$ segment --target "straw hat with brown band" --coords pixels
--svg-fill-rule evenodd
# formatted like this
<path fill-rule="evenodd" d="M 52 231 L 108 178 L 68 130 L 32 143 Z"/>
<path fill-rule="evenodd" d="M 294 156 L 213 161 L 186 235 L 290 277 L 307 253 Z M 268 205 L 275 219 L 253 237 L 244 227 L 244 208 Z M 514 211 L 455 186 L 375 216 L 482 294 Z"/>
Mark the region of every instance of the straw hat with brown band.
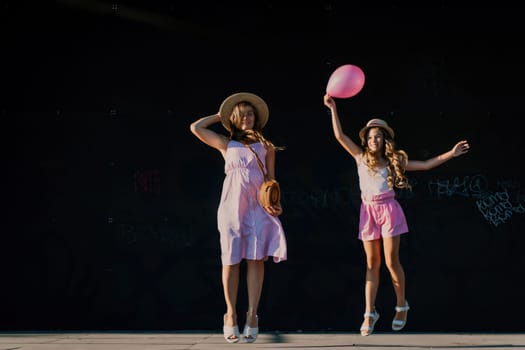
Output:
<path fill-rule="evenodd" d="M 359 135 L 364 145 L 365 143 L 365 137 L 366 133 L 369 129 L 374 127 L 378 127 L 382 128 L 387 131 L 391 138 L 393 139 L 395 134 L 393 129 L 388 125 L 386 121 L 385 121 L 381 119 L 375 118 L 368 121 L 365 127 L 364 127 L 360 130 Z"/>
<path fill-rule="evenodd" d="M 236 105 L 241 102 L 247 102 L 251 104 L 255 110 L 258 120 L 259 125 L 260 123 L 261 128 L 265 126 L 268 120 L 269 116 L 269 111 L 268 106 L 264 100 L 260 97 L 252 93 L 246 92 L 240 92 L 231 95 L 224 100 L 221 105 L 219 109 L 219 113 L 221 122 L 224 127 L 229 131 L 231 131 L 231 126 L 230 117 L 235 106 Z"/>

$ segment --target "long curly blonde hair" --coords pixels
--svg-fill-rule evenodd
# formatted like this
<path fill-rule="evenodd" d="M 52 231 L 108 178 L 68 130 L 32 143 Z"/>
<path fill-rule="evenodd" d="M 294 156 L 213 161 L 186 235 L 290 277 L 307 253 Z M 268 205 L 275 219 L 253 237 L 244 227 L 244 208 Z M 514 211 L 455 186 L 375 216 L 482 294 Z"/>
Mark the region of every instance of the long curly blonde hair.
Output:
<path fill-rule="evenodd" d="M 232 111 L 230 118 L 230 139 L 245 143 L 262 142 L 267 149 L 272 148 L 276 150 L 283 150 L 284 147 L 274 145 L 272 142 L 265 138 L 262 132 L 262 128 L 263 128 L 257 113 L 257 110 L 251 103 L 244 101 L 236 104 Z M 255 120 L 253 130 L 242 130 L 240 126 L 247 106 L 251 106 L 255 115 Z"/>
<path fill-rule="evenodd" d="M 408 157 L 407 153 L 403 150 L 396 149 L 395 141 L 394 140 L 387 131 L 380 127 L 373 127 L 380 130 L 383 136 L 384 142 L 384 147 L 382 147 L 382 154 L 377 154 L 377 152 L 371 152 L 368 147 L 366 141 L 371 128 L 366 131 L 365 136 L 362 141 L 362 145 L 364 149 L 366 164 L 371 171 L 375 171 L 378 167 L 380 158 L 382 157 L 387 160 L 387 169 L 388 173 L 387 178 L 388 187 L 393 188 L 406 189 L 411 190 L 412 188 L 405 174 L 405 168 Z"/>

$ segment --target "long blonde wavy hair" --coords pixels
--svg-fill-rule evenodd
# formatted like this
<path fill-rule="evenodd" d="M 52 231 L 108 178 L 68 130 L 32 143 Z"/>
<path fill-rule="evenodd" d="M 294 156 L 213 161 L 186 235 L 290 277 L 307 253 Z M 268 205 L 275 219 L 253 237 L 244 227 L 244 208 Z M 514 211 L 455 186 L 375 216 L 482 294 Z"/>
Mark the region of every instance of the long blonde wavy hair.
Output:
<path fill-rule="evenodd" d="M 370 170 L 374 171 L 378 167 L 381 156 L 387 160 L 387 170 L 388 172 L 387 179 L 388 187 L 393 188 L 406 189 L 410 190 L 412 189 L 405 174 L 405 166 L 408 159 L 407 153 L 403 150 L 396 149 L 395 141 L 394 140 L 387 131 L 380 127 L 374 127 L 368 129 L 365 134 L 363 139 L 361 140 L 364 151 L 366 164 Z M 371 152 L 368 147 L 366 142 L 369 133 L 372 128 L 376 128 L 380 130 L 383 136 L 384 144 L 382 148 L 382 153 L 381 155 Z"/>
<path fill-rule="evenodd" d="M 274 145 L 272 142 L 265 138 L 262 132 L 263 127 L 257 112 L 257 110 L 251 103 L 244 101 L 236 104 L 232 111 L 230 118 L 230 139 L 245 143 L 262 142 L 267 149 L 272 148 L 276 150 L 283 150 L 284 147 Z M 254 112 L 255 118 L 254 126 L 252 130 L 242 130 L 240 126 L 247 106 L 251 106 Z"/>

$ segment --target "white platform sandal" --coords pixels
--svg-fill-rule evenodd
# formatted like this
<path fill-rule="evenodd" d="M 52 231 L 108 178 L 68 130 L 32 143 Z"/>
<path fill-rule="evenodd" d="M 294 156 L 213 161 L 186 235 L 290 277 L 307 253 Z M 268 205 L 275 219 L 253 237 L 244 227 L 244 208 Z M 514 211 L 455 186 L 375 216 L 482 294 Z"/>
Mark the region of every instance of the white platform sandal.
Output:
<path fill-rule="evenodd" d="M 239 325 L 232 326 L 228 326 L 224 324 L 223 327 L 223 333 L 225 340 L 229 343 L 235 343 L 239 342 L 240 338 L 240 332 L 238 326 Z"/>
<path fill-rule="evenodd" d="M 392 322 L 392 330 L 395 331 L 399 331 L 403 329 L 407 322 L 408 310 L 410 310 L 410 307 L 407 301 L 405 301 L 405 306 L 396 306 L 395 309 L 396 312 L 407 312 L 405 315 L 405 319 L 403 320 L 398 320 L 394 319 Z"/>
<path fill-rule="evenodd" d="M 252 343 L 255 342 L 258 336 L 259 331 L 258 322 L 258 316 L 256 316 L 257 323 L 257 327 L 251 327 L 246 324 L 244 328 L 243 334 L 243 338 L 244 342 L 248 343 Z"/>

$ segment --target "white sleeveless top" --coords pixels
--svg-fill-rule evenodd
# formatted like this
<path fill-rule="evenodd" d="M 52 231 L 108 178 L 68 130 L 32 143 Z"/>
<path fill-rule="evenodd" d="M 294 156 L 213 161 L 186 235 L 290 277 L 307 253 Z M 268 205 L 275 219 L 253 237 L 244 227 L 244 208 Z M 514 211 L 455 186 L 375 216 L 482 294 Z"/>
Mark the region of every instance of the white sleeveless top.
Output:
<path fill-rule="evenodd" d="M 370 198 L 372 196 L 381 194 L 390 191 L 391 189 L 388 185 L 387 181 L 388 171 L 386 167 L 382 168 L 377 171 L 374 171 L 368 168 L 366 164 L 365 157 L 360 156 L 356 158 L 357 167 L 359 178 L 359 183 L 362 197 L 366 198 Z"/>

